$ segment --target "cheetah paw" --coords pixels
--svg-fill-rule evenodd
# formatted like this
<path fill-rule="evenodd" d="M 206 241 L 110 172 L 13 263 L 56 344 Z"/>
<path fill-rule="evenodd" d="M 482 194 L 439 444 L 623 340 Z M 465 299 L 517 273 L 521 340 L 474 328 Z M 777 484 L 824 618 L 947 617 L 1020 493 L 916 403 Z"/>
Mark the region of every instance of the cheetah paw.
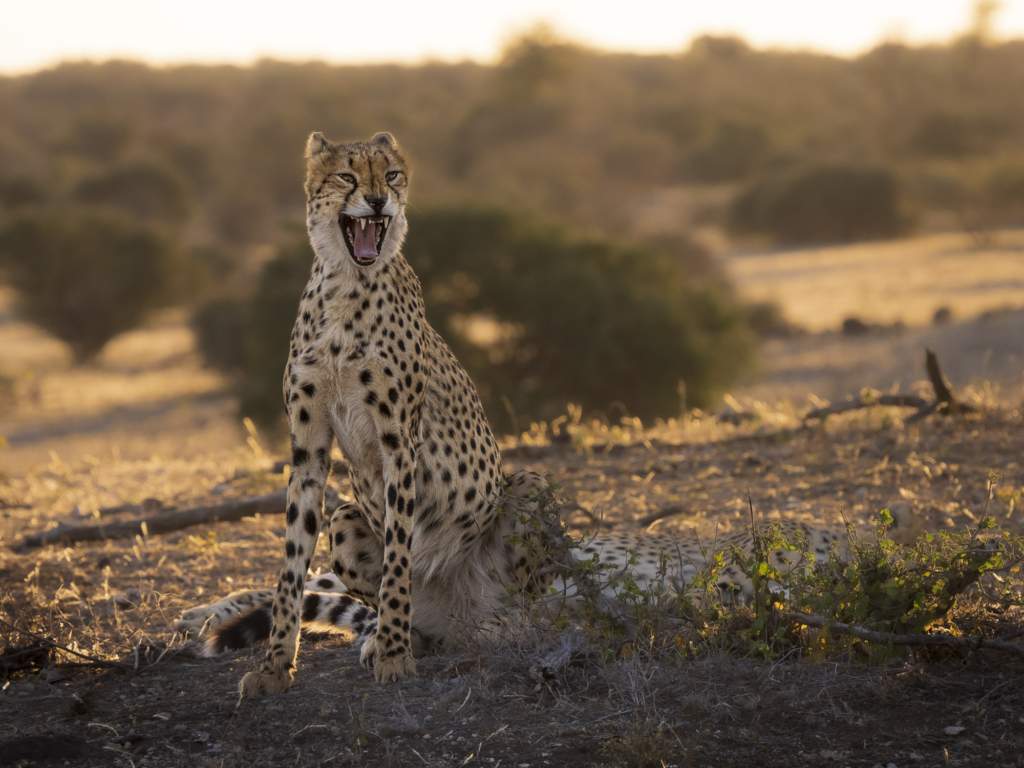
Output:
<path fill-rule="evenodd" d="M 239 685 L 239 693 L 240 699 L 253 698 L 265 693 L 275 693 L 287 689 L 293 681 L 293 675 L 290 671 L 274 672 L 261 671 L 257 672 L 250 672 L 245 675 Z"/>
<path fill-rule="evenodd" d="M 411 654 L 407 651 L 399 655 L 388 657 L 382 645 L 378 641 L 376 636 L 371 636 L 363 644 L 360 655 L 360 662 L 365 668 L 373 670 L 375 679 L 383 683 L 399 682 L 408 676 L 416 676 L 416 666 Z"/>
<path fill-rule="evenodd" d="M 406 654 L 388 658 L 378 659 L 374 665 L 374 677 L 378 682 L 385 683 L 400 682 L 406 678 L 416 675 L 416 664 L 411 655 Z"/>

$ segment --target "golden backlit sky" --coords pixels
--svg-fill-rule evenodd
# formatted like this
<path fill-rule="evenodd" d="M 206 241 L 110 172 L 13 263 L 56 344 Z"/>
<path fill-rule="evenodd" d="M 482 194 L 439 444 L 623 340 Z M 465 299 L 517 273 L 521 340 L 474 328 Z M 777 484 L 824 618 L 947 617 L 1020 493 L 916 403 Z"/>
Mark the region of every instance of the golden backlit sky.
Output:
<path fill-rule="evenodd" d="M 169 2 L 137 0 L 0 0 L 0 72 L 11 74 L 35 70 L 65 60 L 127 58 L 162 64 L 188 62 L 245 64 L 264 56 L 290 60 L 322 59 L 333 62 L 417 62 L 427 59 L 492 61 L 510 36 L 543 21 L 565 37 L 603 49 L 642 52 L 674 52 L 682 50 L 694 36 L 704 33 L 740 35 L 758 47 L 802 48 L 848 55 L 862 52 L 885 38 L 915 43 L 945 41 L 969 26 L 972 0 L 680 0 L 676 2 L 585 0 L 393 0 L 375 2 L 344 0 L 248 0 L 176 0 Z M 1024 36 L 1024 0 L 1006 0 L 994 18 L 997 37 Z"/>

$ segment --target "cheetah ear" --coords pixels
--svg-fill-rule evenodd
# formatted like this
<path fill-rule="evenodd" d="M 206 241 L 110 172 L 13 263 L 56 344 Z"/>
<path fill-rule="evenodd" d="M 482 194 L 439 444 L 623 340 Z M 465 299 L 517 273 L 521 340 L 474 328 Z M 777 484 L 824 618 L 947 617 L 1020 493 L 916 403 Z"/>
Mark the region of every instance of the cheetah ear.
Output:
<path fill-rule="evenodd" d="M 397 149 L 397 142 L 391 134 L 387 132 L 379 132 L 371 139 L 371 143 L 381 145 L 391 149 Z"/>
<path fill-rule="evenodd" d="M 330 142 L 326 140 L 321 132 L 313 132 L 310 136 L 307 142 L 305 153 L 306 158 L 310 160 L 314 159 L 323 154 L 334 150 L 334 146 Z"/>

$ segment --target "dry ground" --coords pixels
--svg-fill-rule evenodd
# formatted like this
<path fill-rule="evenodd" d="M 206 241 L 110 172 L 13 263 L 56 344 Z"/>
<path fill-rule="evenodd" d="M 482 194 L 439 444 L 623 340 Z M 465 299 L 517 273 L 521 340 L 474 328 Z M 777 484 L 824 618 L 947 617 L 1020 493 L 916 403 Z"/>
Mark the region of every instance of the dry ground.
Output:
<path fill-rule="evenodd" d="M 0 372 L 9 377 L 0 398 L 0 517 L 0 619 L 92 657 L 123 662 L 130 670 L 61 666 L 0 681 L 0 765 L 238 766 L 331 765 L 458 766 L 676 765 L 1019 766 L 1024 749 L 1024 663 L 988 652 L 942 657 L 910 656 L 882 669 L 842 657 L 814 663 L 794 657 L 768 664 L 707 651 L 687 660 L 610 659 L 578 646 L 570 664 L 544 669 L 545 654 L 576 636 L 544 634 L 484 657 L 456 651 L 421 659 L 418 679 L 383 689 L 357 664 L 357 652 L 339 637 L 304 642 L 296 684 L 286 693 L 236 707 L 235 685 L 259 652 L 202 660 L 180 641 L 170 643 L 172 621 L 182 609 L 243 587 L 272 583 L 282 548 L 280 516 L 204 526 L 168 535 L 20 552 L 11 548 L 26 534 L 57 524 L 122 519 L 137 512 L 106 509 L 124 503 L 182 508 L 277 490 L 284 478 L 268 472 L 277 451 L 264 441 L 247 442 L 221 378 L 200 369 L 181 313 L 165 313 L 147 328 L 117 339 L 89 370 L 70 369 L 61 346 L 4 313 L 0 296 Z M 767 379 L 738 398 L 757 418 L 736 428 L 702 415 L 645 429 L 633 422 L 581 424 L 576 449 L 538 428 L 505 449 L 505 466 L 550 472 L 584 508 L 602 511 L 606 526 L 630 528 L 639 517 L 674 505 L 679 510 L 655 529 L 709 537 L 745 524 L 748 493 L 761 519 L 850 517 L 863 521 L 895 497 L 910 500 L 933 529 L 963 527 L 990 513 L 1009 531 L 1024 532 L 1024 420 L 1021 413 L 1022 319 L 1013 312 L 981 322 L 955 304 L 959 325 L 854 339 L 820 334 L 778 343 L 765 351 Z M 828 397 L 856 391 L 897 371 L 903 389 L 917 379 L 924 342 L 937 347 L 951 379 L 987 412 L 957 421 L 936 418 L 907 428 L 898 412 L 877 409 L 830 420 L 823 429 L 799 430 L 806 395 L 829 383 Z M 32 639 L 0 625 L 0 646 L 24 645 Z M 1013 612 L 999 618 L 1001 632 L 1023 620 Z"/>
<path fill-rule="evenodd" d="M 141 672 L 60 667 L 9 681 L 1 694 L 0 765 L 78 749 L 75 765 L 459 765 L 463 764 L 550 765 L 630 765 L 631 756 L 648 749 L 667 765 L 1015 765 L 1024 748 L 1024 664 L 989 652 L 928 661 L 912 657 L 880 669 L 845 659 L 812 664 L 794 657 L 770 665 L 706 652 L 693 661 L 612 660 L 581 651 L 569 666 L 541 672 L 539 660 L 565 637 L 541 634 L 539 646 L 508 647 L 493 656 L 451 653 L 423 658 L 418 680 L 383 689 L 357 664 L 357 651 L 338 638 L 304 644 L 295 686 L 279 696 L 235 707 L 237 680 L 259 655 L 244 652 L 213 660 L 197 659 L 180 643 L 149 667 L 171 636 L 171 622 L 181 609 L 233 590 L 270 581 L 282 547 L 279 516 L 202 527 L 164 536 L 18 553 L 8 548 L 25 533 L 58 521 L 77 522 L 111 501 L 111 488 L 133 502 L 152 497 L 179 508 L 279 488 L 282 476 L 266 473 L 267 459 L 240 449 L 193 460 L 59 462 L 0 485 L 3 621 L 56 639 L 73 650 L 134 666 L 137 647 Z M 696 528 L 706 536 L 743 524 L 748 490 L 762 518 L 820 518 L 844 510 L 861 520 L 893 498 L 911 498 L 933 528 L 966 526 L 987 511 L 1009 530 L 1022 531 L 1024 424 L 1019 413 L 1003 410 L 964 421 L 881 427 L 882 413 L 861 414 L 823 430 L 755 436 L 703 420 L 618 436 L 627 441 L 587 455 L 565 445 L 509 448 L 507 465 L 551 471 L 585 508 L 603 509 L 608 526 L 630 526 L 639 515 L 678 503 L 683 513 L 658 524 L 686 537 Z M 0 629 L 0 644 L 21 646 L 28 639 Z M 1001 478 L 992 500 L 986 490 L 993 474 Z"/>

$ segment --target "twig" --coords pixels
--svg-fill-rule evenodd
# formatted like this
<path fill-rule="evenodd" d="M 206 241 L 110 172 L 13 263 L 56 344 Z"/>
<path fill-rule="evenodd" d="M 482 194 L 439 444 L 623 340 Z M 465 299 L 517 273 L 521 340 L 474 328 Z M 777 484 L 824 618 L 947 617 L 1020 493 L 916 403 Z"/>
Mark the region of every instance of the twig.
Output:
<path fill-rule="evenodd" d="M 829 620 L 822 616 L 797 612 L 793 613 L 781 613 L 782 618 L 817 628 L 825 628 L 872 642 L 908 646 L 942 646 L 960 648 L 968 650 L 987 649 L 1013 652 L 1024 658 L 1024 645 L 1014 643 L 1001 639 L 989 639 L 977 637 L 960 638 L 949 635 L 935 635 L 901 634 L 874 631 L 852 625 L 839 622 L 828 624 Z"/>

